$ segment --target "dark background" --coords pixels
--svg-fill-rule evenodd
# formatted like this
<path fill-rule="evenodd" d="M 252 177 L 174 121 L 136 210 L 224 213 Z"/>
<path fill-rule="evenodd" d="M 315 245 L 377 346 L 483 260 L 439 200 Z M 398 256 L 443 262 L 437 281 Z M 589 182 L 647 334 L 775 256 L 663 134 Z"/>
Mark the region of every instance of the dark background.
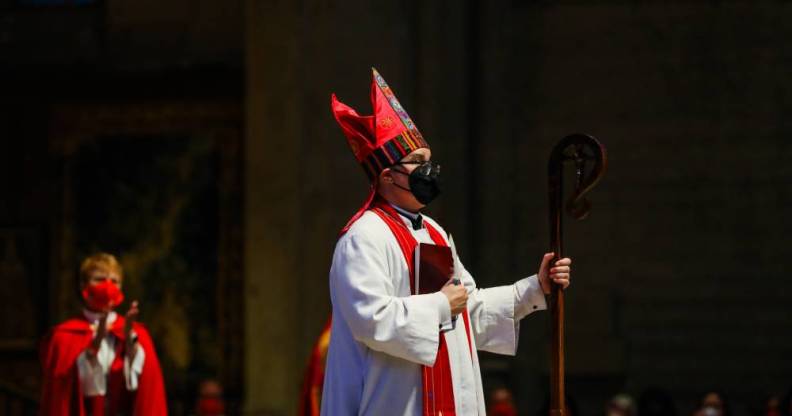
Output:
<path fill-rule="evenodd" d="M 329 111 L 330 92 L 367 114 L 371 65 L 383 74 L 442 162 L 446 193 L 427 211 L 452 232 L 465 262 L 481 286 L 503 285 L 534 272 L 547 245 L 546 159 L 553 145 L 566 134 L 583 131 L 599 138 L 609 148 L 610 170 L 591 196 L 594 207 L 590 218 L 567 228 L 567 253 L 575 259 L 574 286 L 568 293 L 567 386 L 585 415 L 601 414 L 606 400 L 621 390 L 636 396 L 653 384 L 670 391 L 681 414 L 691 413 L 699 396 L 710 388 L 724 391 L 737 414 L 752 414 L 765 395 L 792 388 L 792 284 L 788 273 L 792 160 L 792 3 L 783 1 L 478 1 L 42 0 L 0 0 L 0 323 L 0 389 L 3 397 L 36 398 L 39 384 L 36 342 L 49 326 L 79 311 L 75 269 L 83 256 L 99 248 L 118 254 L 126 270 L 125 291 L 141 300 L 142 318 L 151 329 L 164 364 L 173 414 L 190 413 L 196 383 L 207 376 L 222 380 L 233 412 L 283 415 L 295 412 L 302 369 L 329 310 L 327 272 L 337 232 L 364 199 L 367 185 Z M 523 414 L 534 414 L 546 397 L 548 323 L 544 312 L 523 321 L 517 358 L 481 354 L 485 389 L 504 384 L 513 390 Z"/>

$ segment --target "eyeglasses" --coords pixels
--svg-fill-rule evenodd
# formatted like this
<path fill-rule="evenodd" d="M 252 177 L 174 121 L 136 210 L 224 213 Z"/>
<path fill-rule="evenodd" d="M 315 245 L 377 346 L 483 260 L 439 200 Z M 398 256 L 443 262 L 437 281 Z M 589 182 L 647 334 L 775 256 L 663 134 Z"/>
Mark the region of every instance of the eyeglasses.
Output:
<path fill-rule="evenodd" d="M 439 176 L 441 169 L 441 165 L 436 162 L 432 161 L 407 161 L 395 163 L 398 165 L 419 165 L 412 171 L 417 171 L 420 175 L 425 176 Z M 409 174 L 398 170 L 394 171 L 405 174 Z"/>

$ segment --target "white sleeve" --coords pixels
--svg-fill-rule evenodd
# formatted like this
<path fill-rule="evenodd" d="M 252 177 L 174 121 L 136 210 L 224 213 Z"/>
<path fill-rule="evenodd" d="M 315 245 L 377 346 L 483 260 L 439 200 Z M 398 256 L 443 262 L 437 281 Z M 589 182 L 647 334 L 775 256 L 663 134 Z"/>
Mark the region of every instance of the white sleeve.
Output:
<path fill-rule="evenodd" d="M 136 391 L 138 387 L 138 383 L 139 377 L 143 370 L 143 366 L 145 361 L 145 352 L 139 343 L 135 343 L 136 352 L 135 353 L 134 358 L 130 363 L 129 355 L 124 356 L 124 374 L 126 382 L 127 391 Z"/>
<path fill-rule="evenodd" d="M 535 275 L 521 280 L 512 285 L 501 286 L 483 289 L 477 288 L 474 280 L 455 254 L 455 277 L 459 278 L 468 290 L 469 295 L 467 305 L 472 330 L 477 349 L 499 354 L 515 355 L 519 336 L 519 320 L 523 318 L 534 311 L 546 309 L 545 299 Z"/>
<path fill-rule="evenodd" d="M 522 279 L 518 281 L 513 285 L 514 289 L 515 303 L 515 316 L 517 320 L 520 320 L 534 311 L 547 309 L 546 299 L 539 283 L 538 276 L 534 275 L 527 278 Z"/>
<path fill-rule="evenodd" d="M 363 235 L 347 235 L 337 244 L 330 273 L 331 296 L 333 304 L 340 312 L 355 339 L 372 349 L 416 363 L 432 366 L 436 359 L 440 333 L 440 323 L 450 320 L 450 306 L 445 295 L 439 292 L 430 294 L 402 297 L 396 296 L 391 273 L 389 269 L 383 242 Z"/>
<path fill-rule="evenodd" d="M 115 355 L 113 350 L 108 344 L 106 340 L 103 340 L 97 353 L 95 362 L 88 358 L 87 351 L 83 351 L 77 358 L 78 375 L 80 380 L 83 396 L 103 396 L 106 392 L 106 376 L 109 370 L 110 363 L 112 363 Z"/>

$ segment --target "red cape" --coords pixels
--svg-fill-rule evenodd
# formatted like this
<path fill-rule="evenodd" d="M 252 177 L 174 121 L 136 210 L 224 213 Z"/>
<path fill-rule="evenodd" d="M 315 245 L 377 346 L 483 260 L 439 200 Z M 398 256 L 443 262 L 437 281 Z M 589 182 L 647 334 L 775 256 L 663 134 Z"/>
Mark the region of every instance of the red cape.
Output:
<path fill-rule="evenodd" d="M 86 411 L 78 375 L 77 358 L 89 345 L 93 337 L 89 322 L 82 318 L 72 318 L 54 327 L 41 342 L 40 356 L 43 369 L 42 392 L 39 412 L 39 416 L 67 416 L 71 415 L 86 416 Z M 134 323 L 133 328 L 138 336 L 138 341 L 145 354 L 144 366 L 138 382 L 138 390 L 129 394 L 131 408 L 123 413 L 137 416 L 154 416 L 167 415 L 167 408 L 165 392 L 161 369 L 150 335 L 142 324 Z M 125 338 L 123 331 L 124 319 L 120 314 L 108 330 L 118 338 L 120 346 L 124 344 Z M 108 389 L 119 388 L 125 390 L 125 384 L 108 382 Z M 117 355 L 116 360 L 123 359 Z"/>

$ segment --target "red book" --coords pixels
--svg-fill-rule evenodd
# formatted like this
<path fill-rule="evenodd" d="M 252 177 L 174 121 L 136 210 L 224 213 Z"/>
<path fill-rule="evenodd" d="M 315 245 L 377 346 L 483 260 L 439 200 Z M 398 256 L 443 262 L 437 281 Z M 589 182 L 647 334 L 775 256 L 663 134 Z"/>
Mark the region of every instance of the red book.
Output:
<path fill-rule="evenodd" d="M 452 251 L 450 247 L 421 243 L 416 247 L 415 254 L 415 291 L 419 294 L 425 294 L 437 292 L 447 283 L 452 276 L 453 272 L 453 262 Z"/>

